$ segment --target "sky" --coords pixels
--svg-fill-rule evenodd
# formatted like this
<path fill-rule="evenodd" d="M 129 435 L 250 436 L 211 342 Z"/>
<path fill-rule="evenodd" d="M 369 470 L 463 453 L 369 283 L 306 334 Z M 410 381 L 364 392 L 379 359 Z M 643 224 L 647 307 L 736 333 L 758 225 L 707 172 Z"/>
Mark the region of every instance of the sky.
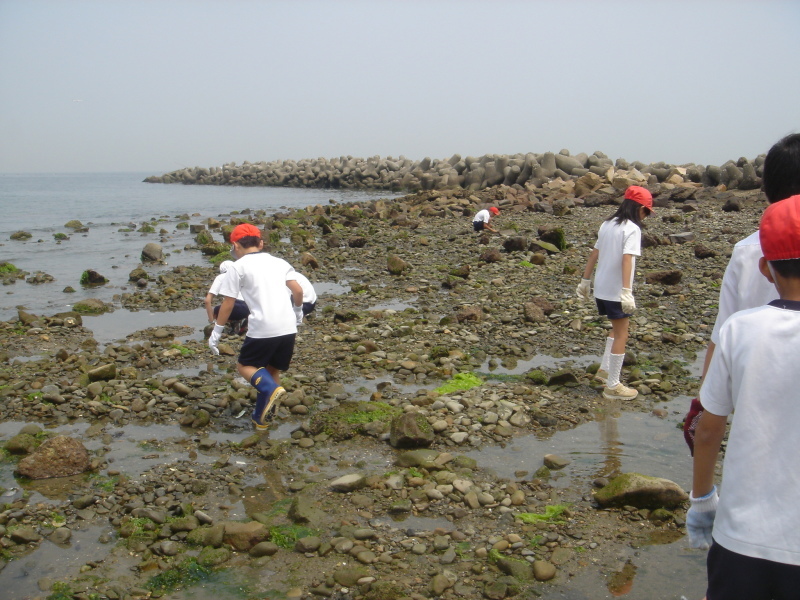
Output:
<path fill-rule="evenodd" d="M 471 0 L 289 0 L 0 0 L 0 173 L 47 172 L 142 172 L 158 174 L 186 167 L 337 156 L 431 158 L 569 150 L 572 154 L 602 151 L 611 158 L 651 162 L 717 164 L 765 153 L 776 140 L 800 129 L 800 2 L 771 0 L 557 0 L 551 1 Z"/>

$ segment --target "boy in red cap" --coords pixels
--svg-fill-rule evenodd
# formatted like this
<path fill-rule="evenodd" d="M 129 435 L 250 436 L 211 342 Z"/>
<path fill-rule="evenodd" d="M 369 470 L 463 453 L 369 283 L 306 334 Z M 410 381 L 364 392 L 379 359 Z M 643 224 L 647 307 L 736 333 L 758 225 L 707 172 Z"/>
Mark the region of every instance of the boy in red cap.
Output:
<path fill-rule="evenodd" d="M 797 465 L 800 449 L 800 388 L 796 374 L 800 334 L 800 196 L 793 196 L 769 206 L 762 217 L 759 234 L 762 257 L 758 264 L 761 274 L 774 285 L 780 298 L 762 306 L 737 312 L 720 327 L 719 340 L 699 395 L 704 410 L 696 429 L 691 507 L 686 520 L 691 546 L 708 549 L 708 600 L 734 598 L 792 600 L 800 598 L 800 481 Z M 734 413 L 724 461 L 722 492 L 719 496 L 714 481 L 715 465 L 730 414 Z"/>
<path fill-rule="evenodd" d="M 499 233 L 489 225 L 492 216 L 497 216 L 500 212 L 497 207 L 492 206 L 492 207 L 480 211 L 473 217 L 473 228 L 475 232 L 480 232 L 486 230 L 495 233 Z"/>
<path fill-rule="evenodd" d="M 233 247 L 231 251 L 237 259 L 228 269 L 218 291 L 224 298 L 208 343 L 213 353 L 218 355 L 217 345 L 237 298 L 241 294 L 250 310 L 247 334 L 237 361 L 237 371 L 257 389 L 256 405 L 251 418 L 257 429 L 267 429 L 285 389 L 280 386 L 280 372 L 288 369 L 292 358 L 297 330 L 296 312 L 302 310 L 302 288 L 296 280 L 296 274 L 290 263 L 262 251 L 263 243 L 260 230 L 252 224 L 240 224 L 235 227 L 230 236 Z M 292 294 L 292 303 L 286 301 L 286 287 Z"/>
<path fill-rule="evenodd" d="M 609 318 L 613 326 L 606 339 L 604 354 L 596 378 L 605 385 L 603 396 L 607 399 L 633 400 L 638 395 L 637 391 L 622 384 L 620 378 L 628 335 L 629 319 L 636 307 L 632 291 L 633 279 L 635 271 L 635 257 L 641 255 L 641 223 L 653 210 L 652 194 L 641 186 L 631 186 L 626 189 L 623 200 L 617 211 L 605 220 L 599 229 L 597 241 L 589 257 L 580 283 L 576 289 L 576 295 L 583 300 L 591 300 L 591 277 L 596 264 L 597 270 L 594 281 L 594 297 L 600 314 Z"/>

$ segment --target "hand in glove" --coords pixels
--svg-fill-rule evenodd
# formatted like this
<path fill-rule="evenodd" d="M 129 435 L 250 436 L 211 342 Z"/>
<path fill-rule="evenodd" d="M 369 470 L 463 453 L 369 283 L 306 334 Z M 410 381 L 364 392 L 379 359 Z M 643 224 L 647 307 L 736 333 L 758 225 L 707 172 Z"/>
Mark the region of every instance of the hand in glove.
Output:
<path fill-rule="evenodd" d="M 591 299 L 591 280 L 582 278 L 580 283 L 576 289 L 576 294 L 578 298 L 587 301 Z"/>
<path fill-rule="evenodd" d="M 296 325 L 301 325 L 304 317 L 302 306 L 294 306 L 293 304 L 293 309 L 296 319 Z"/>
<path fill-rule="evenodd" d="M 221 338 L 222 333 L 224 329 L 224 326 L 215 324 L 213 330 L 210 335 L 208 342 L 209 347 L 214 355 L 219 355 L 219 350 L 217 346 Z"/>
<path fill-rule="evenodd" d="M 687 513 L 686 524 L 691 547 L 702 549 L 708 549 L 712 542 L 712 529 L 716 514 L 718 499 L 717 487 L 715 485 L 708 494 L 699 498 L 690 495 L 691 507 Z"/>
<path fill-rule="evenodd" d="M 621 297 L 620 299 L 622 307 L 623 312 L 628 313 L 632 313 L 636 310 L 636 306 L 632 292 L 631 288 L 622 288 Z"/>

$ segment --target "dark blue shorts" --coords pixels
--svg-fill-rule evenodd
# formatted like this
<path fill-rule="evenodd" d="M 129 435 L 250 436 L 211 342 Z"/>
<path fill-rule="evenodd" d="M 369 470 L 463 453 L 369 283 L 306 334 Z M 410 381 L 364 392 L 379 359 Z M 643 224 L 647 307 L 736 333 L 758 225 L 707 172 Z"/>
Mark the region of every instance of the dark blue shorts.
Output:
<path fill-rule="evenodd" d="M 315 310 L 317 303 L 318 302 L 304 302 L 302 305 L 302 311 L 304 315 L 304 316 L 309 314 Z"/>
<path fill-rule="evenodd" d="M 478 232 L 483 231 L 484 227 L 484 222 L 480 221 L 473 221 L 473 228 L 475 232 Z"/>
<path fill-rule="evenodd" d="M 708 585 L 707 592 L 707 600 L 724 600 L 734 598 L 740 598 L 750 600 L 796 600 L 800 595 L 800 566 L 785 564 L 746 556 L 730 551 L 713 541 L 707 557 Z"/>
<path fill-rule="evenodd" d="M 236 299 L 232 310 L 228 320 L 231 321 L 238 321 L 249 316 L 250 312 L 245 301 Z M 221 306 L 217 306 L 212 310 L 215 317 L 217 317 Z"/>
<path fill-rule="evenodd" d="M 606 316 L 611 320 L 621 319 L 630 317 L 632 314 L 625 313 L 622 309 L 621 302 L 605 300 L 599 298 L 595 298 L 600 315 Z"/>
<path fill-rule="evenodd" d="M 244 366 L 250 366 L 258 368 L 270 366 L 281 371 L 288 370 L 293 355 L 296 333 L 282 336 L 267 338 L 256 338 L 246 337 L 239 354 L 238 363 Z"/>

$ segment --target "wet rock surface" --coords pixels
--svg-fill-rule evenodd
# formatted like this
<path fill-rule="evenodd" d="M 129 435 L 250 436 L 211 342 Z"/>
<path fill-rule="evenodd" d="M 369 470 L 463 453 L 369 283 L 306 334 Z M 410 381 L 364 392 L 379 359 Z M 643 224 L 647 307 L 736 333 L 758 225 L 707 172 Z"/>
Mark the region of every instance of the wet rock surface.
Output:
<path fill-rule="evenodd" d="M 502 448 L 526 434 L 546 438 L 594 420 L 597 413 L 621 407 L 603 399 L 593 377 L 608 328 L 591 304 L 576 300 L 574 289 L 601 222 L 613 212 L 620 193 L 606 186 L 575 198 L 572 186 L 527 188 L 499 186 L 480 191 L 444 190 L 355 205 L 315 206 L 269 217 L 255 213 L 247 218 L 262 227 L 272 251 L 298 265 L 304 253 L 312 253 L 318 268 L 306 270 L 313 281 L 344 285 L 341 295 L 321 293 L 318 306 L 300 328 L 293 362 L 282 383 L 288 390 L 273 428 L 263 435 L 251 431 L 248 422 L 255 391 L 232 369 L 242 337 L 224 337 L 232 355 L 211 356 L 201 332 L 180 323 L 139 331 L 101 348 L 77 313 L 25 315 L 0 324 L 0 420 L 11 426 L 2 439 L 10 469 L 56 435 L 52 428 L 79 427 L 89 453 L 88 474 L 62 479 L 66 492 L 48 503 L 30 503 L 26 495 L 11 491 L 0 515 L 0 538 L 6 562 L 36 552 L 45 537 L 63 545 L 88 528 L 101 526 L 108 547 L 102 560 L 90 560 L 59 581 L 44 582 L 42 598 L 63 584 L 73 593 L 116 599 L 163 591 L 157 578 L 189 560 L 199 568 L 233 569 L 250 575 L 248 593 L 257 596 L 269 588 L 297 598 L 506 598 L 530 589 L 541 595 L 588 569 L 614 571 L 620 550 L 656 537 L 676 539 L 682 536 L 684 507 L 673 493 L 669 507 L 622 505 L 602 510 L 592 490 L 622 472 L 611 470 L 606 481 L 575 475 L 567 459 L 531 455 L 529 469 L 501 478 L 482 465 L 479 450 Z M 659 209 L 646 223 L 650 244 L 637 262 L 634 315 L 623 377 L 640 395 L 622 408 L 648 414 L 666 399 L 696 394 L 698 381 L 688 368 L 707 344 L 715 316 L 718 288 L 732 245 L 755 229 L 764 203 L 759 192 L 661 186 L 652 187 Z M 119 295 L 115 308 L 173 311 L 196 309 L 218 270 L 210 266 L 166 268 L 142 289 Z M 181 435 L 136 439 L 148 467 L 129 474 L 111 458 L 118 432 L 147 427 L 174 427 Z M 490 203 L 502 208 L 496 226 L 516 242 L 506 245 L 504 236 L 482 238 L 472 231 L 469 215 Z M 475 375 L 482 384 L 468 389 L 436 389 L 460 373 Z M 404 269 L 387 269 L 388 254 L 401 259 Z M 670 239 L 690 233 L 695 245 Z M 266 580 L 256 575 L 263 568 L 278 574 Z M 722 210 L 733 197 L 741 210 Z M 683 211 L 689 194 L 696 210 Z"/>

